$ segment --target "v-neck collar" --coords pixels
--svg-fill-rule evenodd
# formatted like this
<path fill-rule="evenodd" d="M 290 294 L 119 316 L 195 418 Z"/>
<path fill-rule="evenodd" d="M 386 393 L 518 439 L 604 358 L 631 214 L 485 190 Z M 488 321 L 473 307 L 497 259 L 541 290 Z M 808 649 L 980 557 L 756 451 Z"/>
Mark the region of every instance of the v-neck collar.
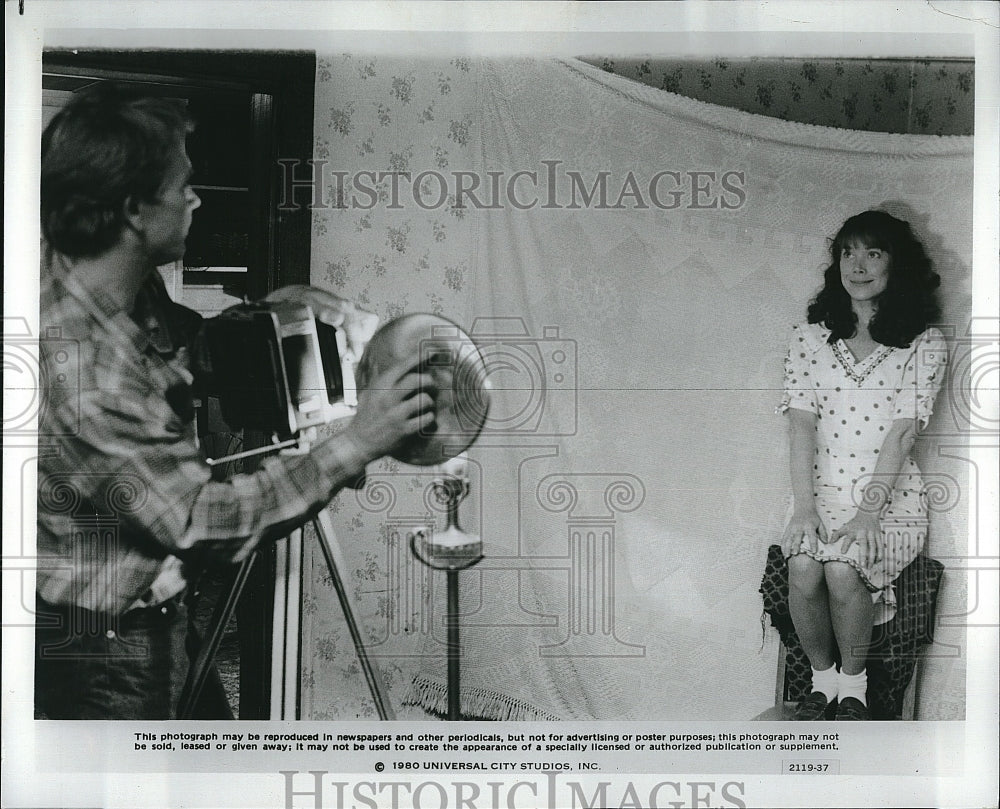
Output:
<path fill-rule="evenodd" d="M 892 353 L 893 347 L 883 345 L 873 351 L 860 360 L 856 359 L 848 346 L 841 338 L 831 344 L 834 354 L 847 375 L 858 384 L 862 383 L 874 370 L 880 364 Z"/>

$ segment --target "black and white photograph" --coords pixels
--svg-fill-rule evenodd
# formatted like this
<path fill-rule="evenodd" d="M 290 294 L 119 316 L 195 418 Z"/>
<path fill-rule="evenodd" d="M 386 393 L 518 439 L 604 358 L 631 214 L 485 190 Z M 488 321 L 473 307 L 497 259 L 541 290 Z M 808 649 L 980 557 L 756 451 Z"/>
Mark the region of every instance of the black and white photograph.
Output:
<path fill-rule="evenodd" d="M 7 3 L 4 356 L 4 806 L 208 807 L 985 806 L 996 800 L 998 370 L 998 8 L 990 4 L 662 3 L 42 2 Z"/>

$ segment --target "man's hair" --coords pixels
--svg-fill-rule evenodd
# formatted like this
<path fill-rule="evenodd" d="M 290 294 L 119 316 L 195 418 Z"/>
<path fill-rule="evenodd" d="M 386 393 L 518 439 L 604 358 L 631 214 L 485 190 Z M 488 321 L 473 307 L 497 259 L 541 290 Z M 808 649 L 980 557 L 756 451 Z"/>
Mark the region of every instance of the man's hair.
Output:
<path fill-rule="evenodd" d="M 49 248 L 73 258 L 96 256 L 115 245 L 124 226 L 124 208 L 127 198 L 155 202 L 177 148 L 193 128 L 184 108 L 173 100 L 130 95 L 112 82 L 103 82 L 75 96 L 52 120 L 42 135 L 41 188 L 41 230 Z"/>

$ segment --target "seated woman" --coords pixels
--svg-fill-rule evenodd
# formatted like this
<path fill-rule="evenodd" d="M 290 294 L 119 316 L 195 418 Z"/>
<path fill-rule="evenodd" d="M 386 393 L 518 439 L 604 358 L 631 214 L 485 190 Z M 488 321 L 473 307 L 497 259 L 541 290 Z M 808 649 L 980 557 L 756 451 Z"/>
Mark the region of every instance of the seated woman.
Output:
<path fill-rule="evenodd" d="M 797 707 L 795 719 L 868 720 L 865 662 L 873 626 L 890 620 L 896 608 L 892 583 L 921 550 L 927 535 L 927 514 L 920 471 L 910 456 L 918 429 L 927 424 L 947 361 L 947 348 L 941 331 L 928 326 L 940 315 L 935 292 L 941 281 L 909 224 L 881 211 L 868 211 L 847 219 L 833 240 L 823 288 L 809 307 L 807 322 L 795 327 L 785 362 L 785 394 L 780 410 L 789 414 L 791 476 L 794 496 L 793 512 L 781 541 L 789 568 L 791 618 L 812 669 L 812 691 Z"/>

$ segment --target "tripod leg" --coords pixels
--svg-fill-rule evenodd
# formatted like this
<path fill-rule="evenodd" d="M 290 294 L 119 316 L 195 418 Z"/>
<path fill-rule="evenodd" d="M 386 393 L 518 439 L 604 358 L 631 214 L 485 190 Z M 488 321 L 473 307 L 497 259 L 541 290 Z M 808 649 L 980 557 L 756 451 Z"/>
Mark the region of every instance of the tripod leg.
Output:
<path fill-rule="evenodd" d="M 341 608 L 355 647 L 358 659 L 374 701 L 380 720 L 395 720 L 395 715 L 385 696 L 385 688 L 378 669 L 372 665 L 365 648 L 363 639 L 357 624 L 350 598 L 340 573 L 329 538 L 335 536 L 330 523 L 329 513 L 325 509 L 320 511 L 313 522 L 324 557 L 340 602 Z"/>
<path fill-rule="evenodd" d="M 301 639 L 302 566 L 303 532 L 300 528 L 288 537 L 288 562 L 286 608 L 286 623 L 283 678 L 284 691 L 283 704 L 283 719 L 299 719 L 299 692 Z"/>
<path fill-rule="evenodd" d="M 229 622 L 248 578 L 257 555 L 255 551 L 242 562 L 226 598 L 216 606 L 210 631 L 192 665 L 179 700 L 178 719 L 190 719 L 195 705 L 200 696 Z"/>
<path fill-rule="evenodd" d="M 302 571 L 301 567 L 302 543 L 302 529 L 297 529 L 284 538 L 276 542 L 277 553 L 274 589 L 274 608 L 273 613 L 270 718 L 274 720 L 298 719 L 298 693 L 301 623 Z"/>

